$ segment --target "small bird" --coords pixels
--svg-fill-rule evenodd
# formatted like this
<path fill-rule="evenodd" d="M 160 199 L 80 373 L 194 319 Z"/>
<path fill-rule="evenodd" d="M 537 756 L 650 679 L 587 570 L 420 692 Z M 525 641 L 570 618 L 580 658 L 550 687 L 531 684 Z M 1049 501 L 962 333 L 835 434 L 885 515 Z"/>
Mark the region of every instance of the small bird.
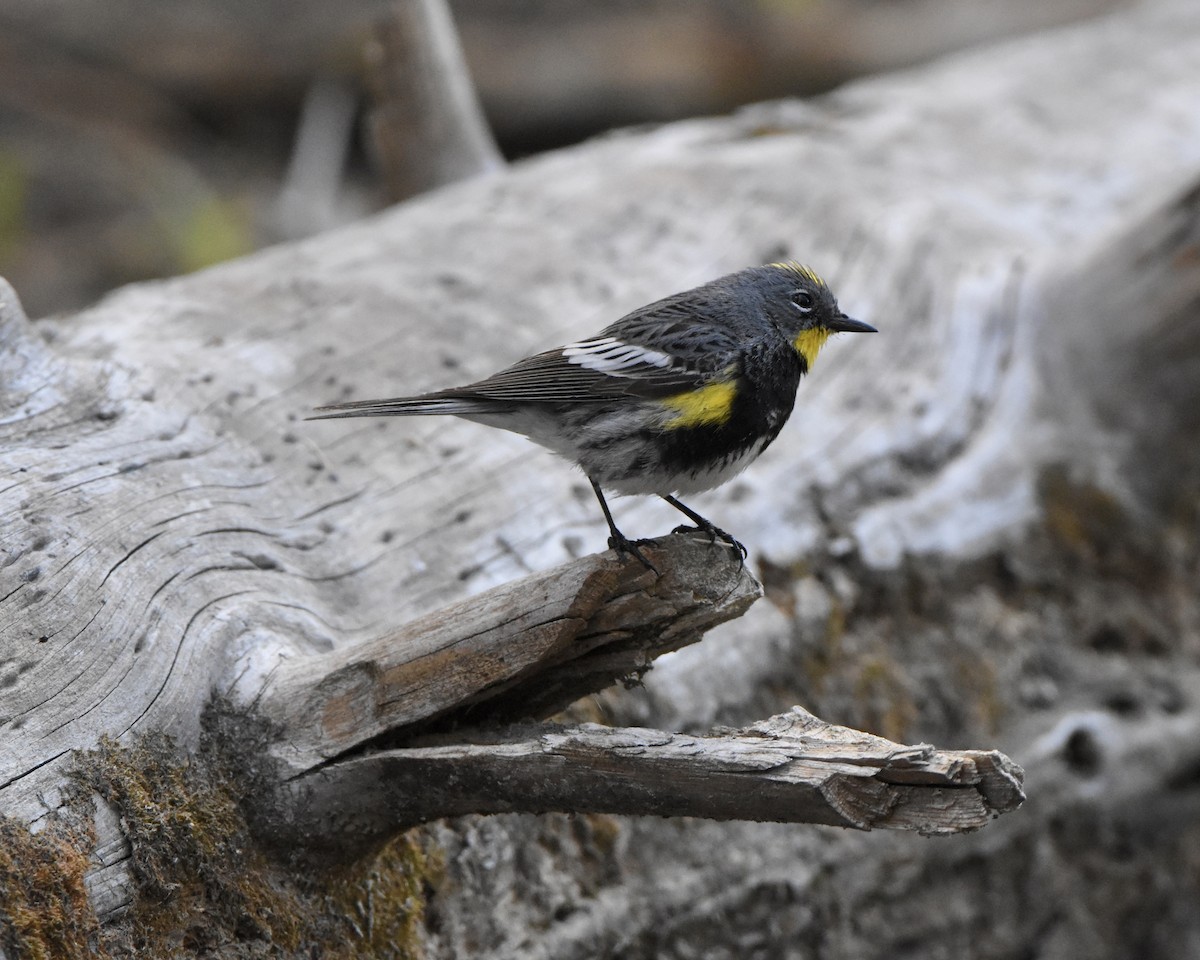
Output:
<path fill-rule="evenodd" d="M 378 416 L 449 415 L 519 433 L 580 466 L 591 483 L 610 531 L 609 546 L 621 554 L 629 553 L 653 571 L 653 566 L 616 526 L 604 493 L 659 496 L 714 540 L 721 538 L 745 557 L 746 547 L 675 497 L 714 488 L 738 474 L 771 444 L 791 414 L 799 383 L 833 332 L 876 332 L 873 326 L 843 314 L 825 282 L 809 267 L 790 261 L 745 269 L 639 308 L 593 336 L 526 358 L 478 382 L 412 397 L 337 403 L 317 408 L 317 419 Z"/>

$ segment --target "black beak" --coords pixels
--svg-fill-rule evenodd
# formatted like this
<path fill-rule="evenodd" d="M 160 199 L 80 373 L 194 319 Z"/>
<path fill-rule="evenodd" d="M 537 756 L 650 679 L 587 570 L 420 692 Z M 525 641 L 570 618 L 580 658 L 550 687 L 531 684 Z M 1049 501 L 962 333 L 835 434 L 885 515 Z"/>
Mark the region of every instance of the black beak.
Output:
<path fill-rule="evenodd" d="M 827 323 L 826 325 L 829 330 L 836 332 L 878 332 L 876 328 L 869 324 L 859 320 L 850 317 L 844 314 L 840 315 Z"/>

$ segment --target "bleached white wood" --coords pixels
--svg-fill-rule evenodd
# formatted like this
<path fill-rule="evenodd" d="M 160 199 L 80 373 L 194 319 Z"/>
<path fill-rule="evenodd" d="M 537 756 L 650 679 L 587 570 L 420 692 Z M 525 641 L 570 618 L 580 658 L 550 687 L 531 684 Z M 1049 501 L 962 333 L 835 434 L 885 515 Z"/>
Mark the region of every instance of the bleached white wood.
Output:
<path fill-rule="evenodd" d="M 877 571 L 914 556 L 958 563 L 1014 539 L 1040 514 L 1036 479 L 1050 462 L 1101 488 L 1134 514 L 1142 508 L 1127 464 L 1141 439 L 1173 428 L 1195 400 L 1195 379 L 1179 375 L 1199 345 L 1189 312 L 1200 286 L 1194 251 L 1200 152 L 1200 23 L 1192 5 L 1162 0 L 1091 23 L 851 87 L 821 101 L 758 106 L 735 115 L 617 136 L 519 164 L 501 176 L 432 194 L 350 228 L 178 280 L 128 287 L 87 312 L 30 326 L 5 290 L 0 319 L 0 811 L 36 823 L 59 804 L 72 750 L 159 729 L 193 745 L 202 708 L 214 692 L 251 705 L 282 661 L 352 646 L 494 585 L 601 548 L 606 535 L 583 479 L 521 439 L 458 422 L 301 423 L 315 402 L 420 391 L 471 379 L 539 348 L 585 336 L 634 306 L 749 263 L 795 255 L 826 274 L 848 312 L 877 324 L 880 336 L 832 342 L 802 388 L 795 420 L 750 472 L 695 506 L 782 568 L 827 549 L 852 552 Z M 705 680 L 670 705 L 681 725 L 712 711 L 724 679 L 682 656 L 661 667 Z M 786 622 L 770 637 L 722 635 L 723 670 L 777 680 L 753 651 L 789 638 Z M 615 511 L 630 536 L 664 533 L 676 520 L 658 504 L 619 501 Z M 1147 345 L 1171 345 L 1150 367 Z"/>

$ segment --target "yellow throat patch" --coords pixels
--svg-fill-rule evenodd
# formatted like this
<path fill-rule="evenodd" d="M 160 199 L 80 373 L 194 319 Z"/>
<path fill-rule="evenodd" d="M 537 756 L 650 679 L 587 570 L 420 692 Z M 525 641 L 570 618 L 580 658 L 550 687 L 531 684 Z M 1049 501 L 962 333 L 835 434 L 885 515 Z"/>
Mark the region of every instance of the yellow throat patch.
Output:
<path fill-rule="evenodd" d="M 801 331 L 796 337 L 793 342 L 795 349 L 806 362 L 807 367 L 811 368 L 821 348 L 831 335 L 831 331 L 821 327 L 817 327 Z"/>
<path fill-rule="evenodd" d="M 732 408 L 737 392 L 736 381 L 730 380 L 709 384 L 698 389 L 685 391 L 665 398 L 661 401 L 665 407 L 676 412 L 676 416 L 666 422 L 666 428 L 671 429 L 710 425 L 718 425 L 727 422 L 732 414 Z"/>
<path fill-rule="evenodd" d="M 832 333 L 828 329 L 814 328 L 800 332 L 793 341 L 793 345 L 798 354 L 805 360 L 807 366 L 811 368 L 820 350 Z M 813 284 L 824 287 L 826 282 L 814 269 L 792 260 L 768 264 L 768 266 L 788 271 Z"/>

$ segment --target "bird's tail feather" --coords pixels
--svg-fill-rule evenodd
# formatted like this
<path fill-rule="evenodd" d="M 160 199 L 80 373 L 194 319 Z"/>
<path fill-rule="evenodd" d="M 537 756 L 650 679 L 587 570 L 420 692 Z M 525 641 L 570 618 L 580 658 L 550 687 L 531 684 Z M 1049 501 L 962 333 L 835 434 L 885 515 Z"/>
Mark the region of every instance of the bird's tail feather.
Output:
<path fill-rule="evenodd" d="M 505 412 L 505 404 L 485 399 L 457 396 L 441 396 L 432 394 L 423 396 L 337 403 L 317 407 L 315 416 L 305 418 L 310 420 L 325 419 L 384 416 L 450 415 L 469 416 Z"/>

